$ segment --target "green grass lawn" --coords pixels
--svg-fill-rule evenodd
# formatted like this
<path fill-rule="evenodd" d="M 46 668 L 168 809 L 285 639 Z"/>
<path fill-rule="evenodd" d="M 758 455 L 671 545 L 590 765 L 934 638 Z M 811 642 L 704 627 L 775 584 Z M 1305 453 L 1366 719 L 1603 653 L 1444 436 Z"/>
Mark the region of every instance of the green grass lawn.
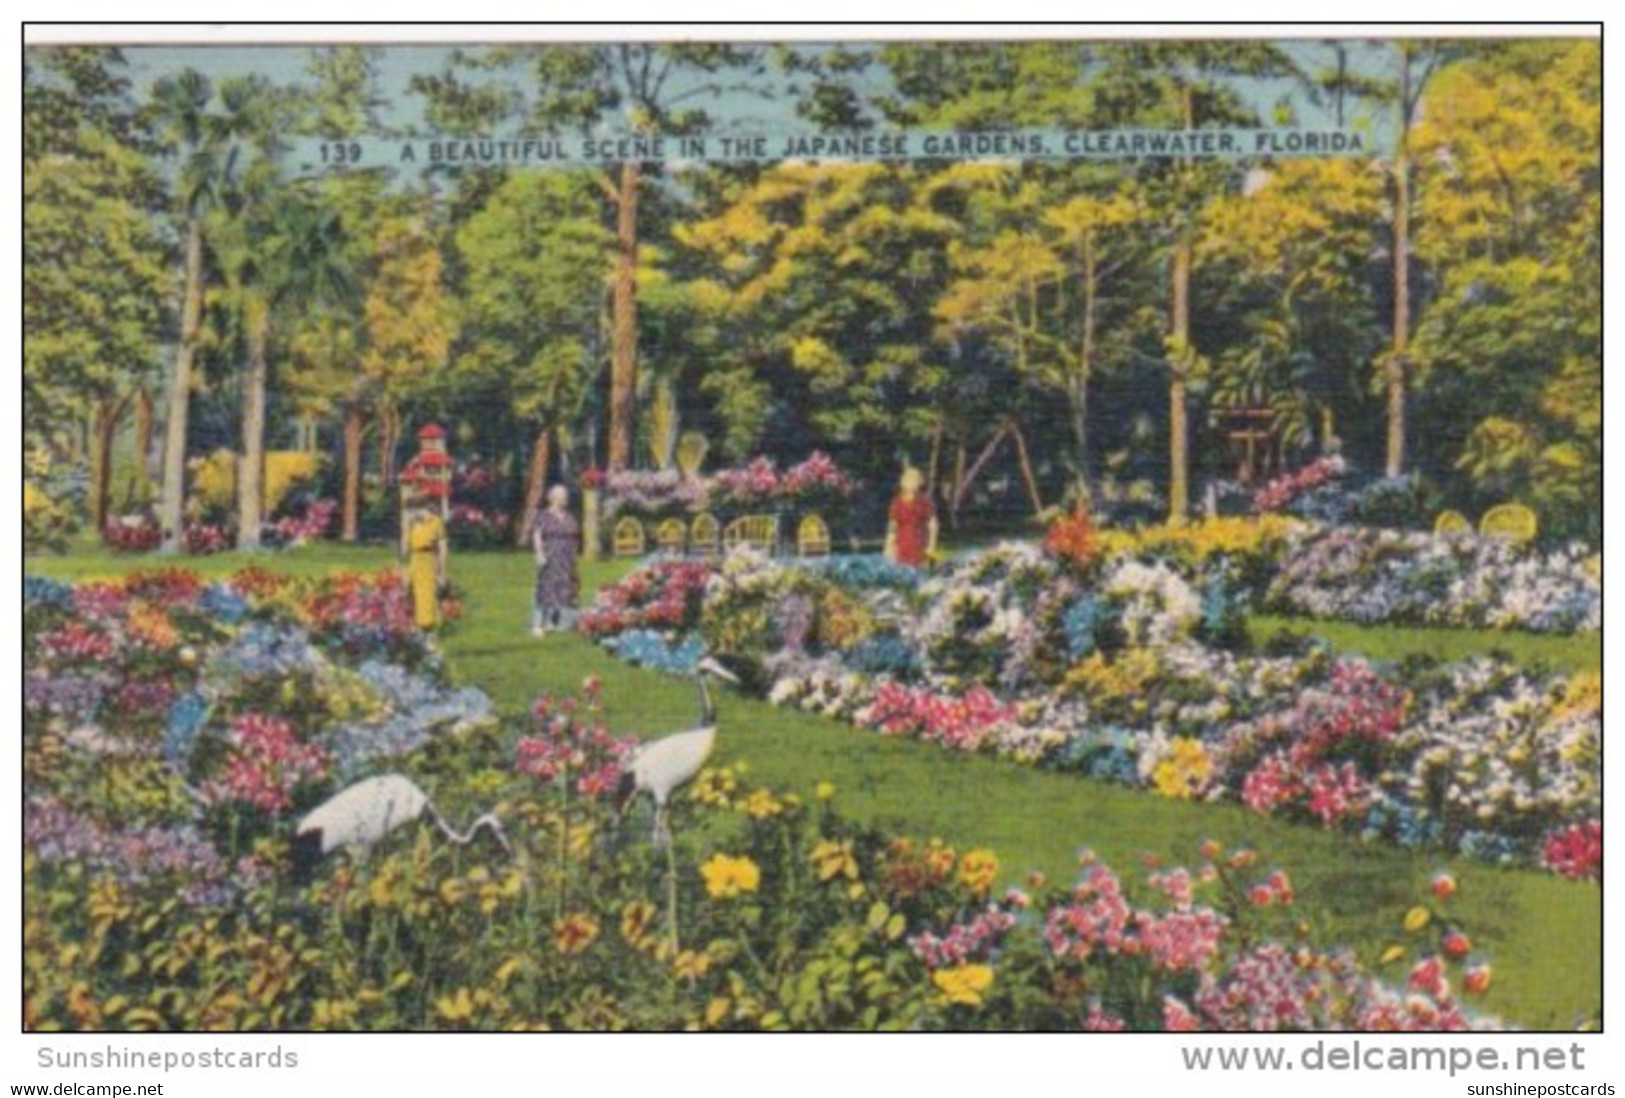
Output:
<path fill-rule="evenodd" d="M 1427 655 L 1449 662 L 1497 652 L 1527 667 L 1544 666 L 1559 672 L 1601 671 L 1602 650 L 1600 633 L 1549 635 L 1503 630 L 1461 630 L 1444 628 L 1375 626 L 1257 614 L 1248 624 L 1254 640 L 1260 642 L 1282 631 L 1307 632 L 1325 639 L 1338 649 L 1380 660 L 1398 660 L 1410 655 Z"/>
<path fill-rule="evenodd" d="M 1401 925 L 1406 910 L 1425 899 L 1428 879 L 1442 867 L 1456 872 L 1462 889 L 1451 907 L 1496 972 L 1485 1007 L 1528 1029 L 1569 1029 L 1601 1006 L 1601 890 L 1534 871 L 1509 871 L 1374 845 L 1264 818 L 1235 806 L 1193 805 L 1123 788 L 883 736 L 731 694 L 722 699 L 717 761 L 745 763 L 756 780 L 809 793 L 819 780 L 836 784 L 838 807 L 849 815 L 917 835 L 995 849 L 1012 882 L 1034 869 L 1054 880 L 1072 879 L 1079 850 L 1092 849 L 1129 882 L 1140 876 L 1143 860 L 1190 864 L 1204 839 L 1253 848 L 1292 876 L 1305 917 L 1326 940 L 1352 943 L 1367 962 L 1406 937 Z M 485 688 L 504 712 L 518 716 L 541 690 L 574 690 L 588 673 L 603 678 L 607 721 L 616 732 L 656 735 L 690 726 L 698 710 L 691 683 L 624 665 L 581 638 L 559 634 L 538 640 L 529 636 L 530 559 L 521 553 L 462 553 L 453 555 L 452 576 L 464 595 L 465 617 L 444 642 L 456 678 Z M 1336 646 L 1386 659 L 1419 650 L 1450 658 L 1496 649 L 1565 668 L 1598 666 L 1595 638 L 1531 638 L 1491 632 L 1365 628 L 1264 618 L 1255 627 L 1268 633 L 1286 624 L 1325 636 Z M 323 546 L 277 554 L 226 555 L 180 562 L 209 574 L 228 573 L 248 563 L 307 575 L 345 568 L 376 570 L 393 561 L 385 549 Z M 84 553 L 29 561 L 29 569 L 69 580 L 151 567 L 153 560 Z M 599 563 L 584 567 L 586 593 L 626 572 L 624 563 Z"/>

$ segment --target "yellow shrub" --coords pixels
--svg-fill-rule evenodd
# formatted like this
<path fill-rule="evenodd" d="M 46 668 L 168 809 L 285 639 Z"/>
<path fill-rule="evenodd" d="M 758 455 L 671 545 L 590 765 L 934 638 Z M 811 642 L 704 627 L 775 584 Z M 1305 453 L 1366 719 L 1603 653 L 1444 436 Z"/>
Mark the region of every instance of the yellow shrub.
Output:
<path fill-rule="evenodd" d="M 1107 557 L 1146 555 L 1171 557 L 1192 564 L 1198 564 L 1220 553 L 1233 558 L 1270 555 L 1282 548 L 1287 537 L 1302 524 L 1287 516 L 1270 514 L 1256 517 L 1222 517 L 1179 526 L 1159 525 L 1136 530 L 1104 529 L 1098 532 L 1099 545 Z"/>
<path fill-rule="evenodd" d="M 314 452 L 288 451 L 267 453 L 264 492 L 264 508 L 267 515 L 275 514 L 290 492 L 303 487 L 316 480 L 320 473 L 322 455 Z"/>
<path fill-rule="evenodd" d="M 235 504 L 238 455 L 233 451 L 222 449 L 191 463 L 192 498 L 199 508 L 205 512 L 230 510 Z M 273 515 L 292 491 L 315 480 L 320 472 L 321 454 L 296 451 L 267 452 L 263 496 L 265 516 Z"/>
<path fill-rule="evenodd" d="M 228 511 L 235 503 L 237 455 L 230 450 L 220 449 L 204 458 L 195 459 L 189 463 L 190 471 L 191 497 L 196 506 L 203 511 Z"/>

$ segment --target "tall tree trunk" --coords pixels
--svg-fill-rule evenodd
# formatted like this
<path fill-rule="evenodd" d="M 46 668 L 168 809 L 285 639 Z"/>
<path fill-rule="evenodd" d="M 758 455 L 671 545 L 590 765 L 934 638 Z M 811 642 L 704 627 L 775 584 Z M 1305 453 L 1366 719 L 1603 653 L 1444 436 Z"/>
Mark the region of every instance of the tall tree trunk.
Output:
<path fill-rule="evenodd" d="M 153 437 L 154 405 L 150 390 L 144 384 L 137 390 L 136 401 L 135 448 L 135 477 L 131 493 L 132 497 L 145 503 L 149 498 L 150 477 L 149 466 L 151 457 Z"/>
<path fill-rule="evenodd" d="M 1401 129 L 1397 140 L 1394 169 L 1393 324 L 1391 351 L 1387 366 L 1387 438 L 1385 472 L 1389 478 L 1403 473 L 1405 441 L 1405 399 L 1410 308 L 1409 273 L 1409 216 L 1410 191 L 1408 146 L 1411 56 L 1409 50 L 1402 49 L 1399 104 Z"/>
<path fill-rule="evenodd" d="M 515 533 L 515 544 L 522 547 L 528 544 L 530 531 L 542 506 L 547 471 L 551 454 L 551 429 L 545 426 L 536 435 L 527 477 L 525 494 Z"/>
<path fill-rule="evenodd" d="M 1069 393 L 1076 449 L 1076 468 L 1079 490 L 1087 493 L 1089 476 L 1088 439 L 1088 387 L 1092 371 L 1096 336 L 1098 287 L 1097 262 L 1092 244 L 1086 241 L 1082 246 L 1083 280 L 1083 319 L 1078 368 L 1074 375 Z"/>
<path fill-rule="evenodd" d="M 269 325 L 269 310 L 267 302 L 255 300 L 250 303 L 248 311 L 247 358 L 243 384 L 242 430 L 243 434 L 243 459 L 238 478 L 238 549 L 257 550 L 261 544 L 261 530 L 264 518 L 265 442 Z"/>
<path fill-rule="evenodd" d="M 88 507 L 94 529 L 99 533 L 105 528 L 108 518 L 114 437 L 119 410 L 111 399 L 103 398 L 96 402 L 92 415 L 90 479 Z"/>
<path fill-rule="evenodd" d="M 1189 291 L 1192 257 L 1192 247 L 1188 230 L 1182 228 L 1173 249 L 1172 264 L 1170 316 L 1171 342 L 1175 358 L 1170 363 L 1170 450 L 1169 523 L 1175 525 L 1183 524 L 1188 516 L 1189 500 L 1189 482 L 1188 428 L 1186 401 L 1187 373 L 1191 351 L 1189 340 Z"/>
<path fill-rule="evenodd" d="M 617 233 L 618 247 L 613 287 L 612 353 L 610 428 L 608 467 L 612 470 L 626 469 L 632 462 L 637 365 L 636 361 L 638 216 L 640 164 L 627 160 L 622 164 L 617 209 Z"/>
<path fill-rule="evenodd" d="M 185 470 L 188 417 L 193 362 L 199 335 L 203 297 L 203 233 L 201 219 L 194 215 L 188 225 L 185 265 L 185 288 L 181 321 L 181 332 L 167 398 L 162 498 L 159 515 L 163 536 L 162 552 L 172 554 L 180 550 L 185 496 Z"/>
<path fill-rule="evenodd" d="M 378 465 L 383 486 L 388 490 L 394 485 L 396 470 L 396 452 L 398 448 L 400 432 L 398 411 L 391 402 L 380 402 L 376 410 L 376 416 L 378 423 Z"/>
<path fill-rule="evenodd" d="M 347 407 L 344 426 L 344 470 L 342 540 L 352 543 L 358 541 L 362 469 L 363 413 L 360 400 L 352 400 Z"/>

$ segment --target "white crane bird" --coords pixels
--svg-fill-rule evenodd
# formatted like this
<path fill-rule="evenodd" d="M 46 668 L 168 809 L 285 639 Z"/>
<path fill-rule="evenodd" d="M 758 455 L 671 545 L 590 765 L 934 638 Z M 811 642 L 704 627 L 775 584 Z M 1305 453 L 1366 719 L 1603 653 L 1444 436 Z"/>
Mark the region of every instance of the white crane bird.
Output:
<path fill-rule="evenodd" d="M 468 845 L 481 830 L 488 830 L 511 858 L 514 853 L 499 819 L 492 813 L 482 814 L 462 833 L 455 831 L 417 783 L 400 774 L 392 773 L 369 778 L 348 786 L 304 816 L 298 823 L 292 849 L 296 878 L 308 879 L 320 858 L 340 848 L 364 852 L 390 833 L 427 813 L 448 840 L 459 845 Z"/>
<path fill-rule="evenodd" d="M 669 845 L 670 833 L 666 817 L 668 802 L 672 792 L 694 777 L 712 752 L 717 728 L 717 714 L 707 684 L 707 677 L 714 677 L 738 685 L 739 679 L 711 657 L 705 657 L 696 665 L 694 674 L 698 687 L 701 711 L 698 725 L 694 728 L 645 743 L 638 748 L 617 790 L 619 809 L 623 813 L 639 793 L 649 793 L 655 810 L 653 841 L 658 845 Z"/>

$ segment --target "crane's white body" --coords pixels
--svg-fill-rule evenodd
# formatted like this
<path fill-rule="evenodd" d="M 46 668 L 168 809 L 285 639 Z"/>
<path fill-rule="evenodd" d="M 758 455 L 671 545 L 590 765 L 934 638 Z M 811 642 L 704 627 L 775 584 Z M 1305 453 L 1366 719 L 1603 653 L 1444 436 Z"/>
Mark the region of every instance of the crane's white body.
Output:
<path fill-rule="evenodd" d="M 293 850 L 297 876 L 304 877 L 321 857 L 341 848 L 364 853 L 390 833 L 427 813 L 446 837 L 459 845 L 467 845 L 482 828 L 489 829 L 505 851 L 512 855 L 512 849 L 498 819 L 491 812 L 481 816 L 462 834 L 452 828 L 422 789 L 410 779 L 400 774 L 386 774 L 362 780 L 344 789 L 303 817 L 297 825 Z"/>
<path fill-rule="evenodd" d="M 641 747 L 634 758 L 631 769 L 637 790 L 649 792 L 658 807 L 664 807 L 673 791 L 697 774 L 713 749 L 717 727 L 713 725 L 667 736 Z"/>
<path fill-rule="evenodd" d="M 714 746 L 717 728 L 717 717 L 706 683 L 707 675 L 738 683 L 738 679 L 713 659 L 708 657 L 700 661 L 695 670 L 701 708 L 700 723 L 693 729 L 669 735 L 642 745 L 633 756 L 624 783 L 627 787 L 623 806 L 639 793 L 648 793 L 654 803 L 655 813 L 653 837 L 662 846 L 670 841 L 666 820 L 666 810 L 672 792 L 693 778 L 703 766 Z"/>
<path fill-rule="evenodd" d="M 400 774 L 388 774 L 366 779 L 344 789 L 303 817 L 297 826 L 296 834 L 319 833 L 321 853 L 326 854 L 341 848 L 366 850 L 397 828 L 420 817 L 431 802 L 426 793 L 411 780 Z"/>

